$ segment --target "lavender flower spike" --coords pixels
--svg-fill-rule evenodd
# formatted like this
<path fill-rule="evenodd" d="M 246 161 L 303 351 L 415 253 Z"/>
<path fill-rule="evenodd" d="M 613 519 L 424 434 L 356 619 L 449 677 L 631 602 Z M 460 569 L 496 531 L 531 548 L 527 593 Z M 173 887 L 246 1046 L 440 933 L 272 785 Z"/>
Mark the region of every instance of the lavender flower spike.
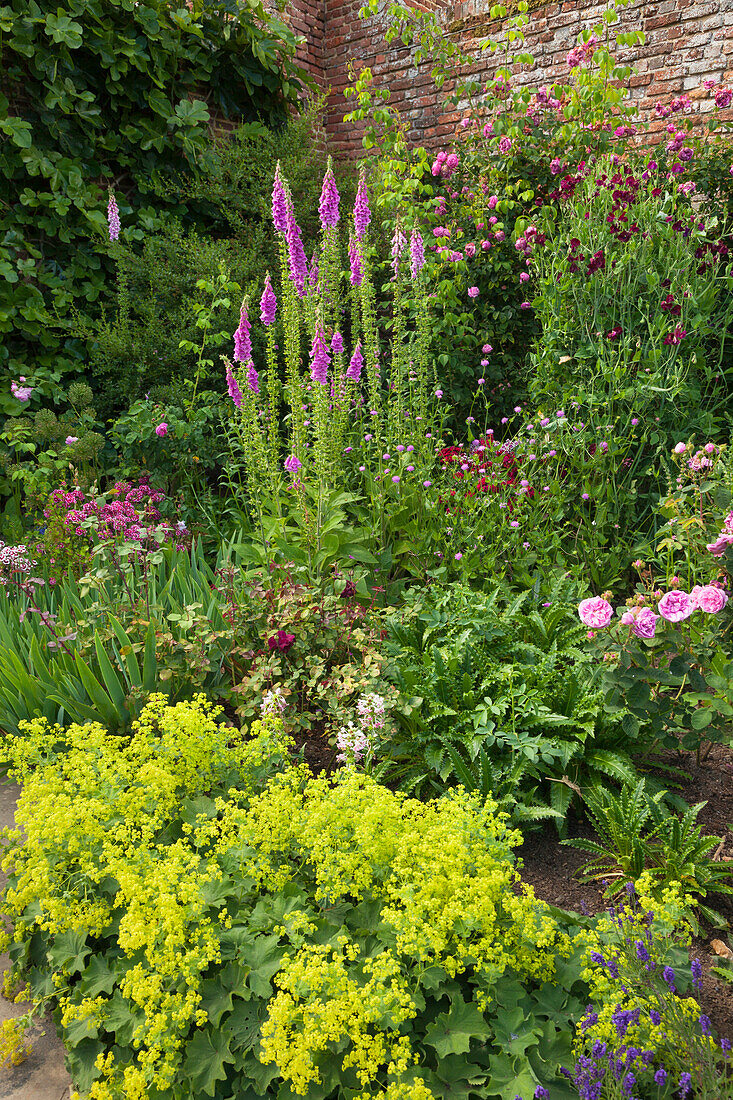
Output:
<path fill-rule="evenodd" d="M 109 193 L 108 212 L 108 227 L 110 240 L 114 242 L 118 239 L 121 227 L 119 212 L 115 197 L 113 192 L 110 187 Z"/>
<path fill-rule="evenodd" d="M 413 228 L 410 239 L 410 267 L 412 279 L 416 279 L 425 264 L 425 258 L 424 243 L 421 234 L 417 228 Z"/>
<path fill-rule="evenodd" d="M 264 325 L 269 326 L 273 324 L 275 320 L 277 309 L 277 299 L 271 284 L 269 270 L 266 274 L 265 282 L 260 304 L 260 312 L 261 320 Z"/>
<path fill-rule="evenodd" d="M 237 409 L 241 408 L 242 396 L 237 380 L 233 372 L 231 364 L 228 360 L 225 360 L 226 366 L 226 378 L 228 391 L 231 399 Z"/>
<path fill-rule="evenodd" d="M 316 326 L 315 334 L 311 350 L 311 379 L 324 387 L 327 383 L 327 379 L 328 369 L 331 361 L 324 335 L 322 324 L 319 321 Z"/>
<path fill-rule="evenodd" d="M 361 341 L 359 341 L 354 350 L 349 366 L 346 371 L 346 378 L 351 381 L 358 383 L 359 381 L 364 362 L 361 348 Z"/>
<path fill-rule="evenodd" d="M 363 166 L 360 171 L 358 187 L 353 212 L 355 233 L 357 241 L 362 241 L 371 220 L 365 176 Z"/>
<path fill-rule="evenodd" d="M 323 229 L 335 228 L 340 220 L 339 205 L 340 198 L 336 184 L 332 166 L 332 160 L 329 155 L 319 203 L 319 214 Z"/>
<path fill-rule="evenodd" d="M 272 216 L 275 229 L 279 232 L 284 233 L 287 231 L 288 219 L 288 204 L 285 189 L 280 171 L 280 162 L 278 161 L 276 168 L 272 197 Z"/>
<path fill-rule="evenodd" d="M 248 301 L 246 297 L 243 300 L 240 312 L 240 320 L 239 325 L 233 336 L 234 342 L 234 350 L 233 357 L 237 362 L 246 363 L 251 359 L 252 355 L 250 332 L 250 323 L 248 313 Z"/>

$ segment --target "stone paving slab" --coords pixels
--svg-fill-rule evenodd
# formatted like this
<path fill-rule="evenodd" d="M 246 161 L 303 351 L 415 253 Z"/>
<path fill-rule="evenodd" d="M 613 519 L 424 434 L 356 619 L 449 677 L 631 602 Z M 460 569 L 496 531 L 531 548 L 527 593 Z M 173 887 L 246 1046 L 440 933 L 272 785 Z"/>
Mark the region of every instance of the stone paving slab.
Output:
<path fill-rule="evenodd" d="M 49 1017 L 44 1023 L 36 1036 L 31 1054 L 18 1066 L 0 1070 L 0 1100 L 70 1100 L 71 1082 L 64 1065 L 63 1046 L 57 1037 L 53 1023 Z M 0 828 L 14 824 L 15 809 L 20 790 L 16 784 L 0 783 Z M 25 1008 L 24 1004 L 16 1005 L 0 996 L 0 1023 L 12 1017 L 22 1015 Z M 0 955 L 0 976 L 9 965 L 8 955 Z M 5 881 L 0 871 L 0 885 Z"/>

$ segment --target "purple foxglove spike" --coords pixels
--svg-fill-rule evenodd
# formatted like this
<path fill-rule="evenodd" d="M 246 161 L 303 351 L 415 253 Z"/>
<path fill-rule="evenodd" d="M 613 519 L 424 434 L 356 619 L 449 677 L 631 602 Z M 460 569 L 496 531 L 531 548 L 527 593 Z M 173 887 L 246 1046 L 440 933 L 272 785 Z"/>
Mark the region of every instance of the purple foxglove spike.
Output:
<path fill-rule="evenodd" d="M 302 466 L 302 464 L 298 458 L 293 453 L 284 460 L 284 465 L 285 470 L 294 475 Z"/>
<path fill-rule="evenodd" d="M 410 267 L 412 279 L 415 279 L 425 264 L 425 258 L 424 243 L 418 228 L 413 228 L 410 240 Z"/>
<path fill-rule="evenodd" d="M 362 168 L 359 175 L 359 182 L 355 201 L 353 214 L 356 239 L 361 242 L 366 232 L 371 219 L 364 169 Z"/>
<path fill-rule="evenodd" d="M 327 383 L 328 369 L 331 361 L 321 324 L 317 324 L 314 338 L 311 350 L 311 379 L 324 387 Z"/>
<path fill-rule="evenodd" d="M 272 197 L 272 216 L 275 229 L 279 232 L 284 233 L 287 231 L 288 219 L 288 206 L 286 194 L 280 172 L 279 160 L 276 167 Z"/>
<path fill-rule="evenodd" d="M 308 265 L 301 238 L 301 231 L 295 220 L 294 212 L 291 206 L 288 206 L 288 222 L 286 236 L 288 248 L 290 271 L 290 277 L 296 288 L 299 297 L 304 298 L 306 291 L 306 281 L 308 274 Z"/>
<path fill-rule="evenodd" d="M 338 331 L 334 331 L 331 340 L 331 349 L 333 353 L 338 354 L 342 353 L 344 349 L 344 344 L 342 335 Z"/>
<path fill-rule="evenodd" d="M 267 272 L 262 296 L 260 304 L 260 312 L 261 320 L 264 325 L 269 326 L 273 324 L 275 320 L 277 309 L 277 299 L 271 284 L 269 271 Z"/>
<path fill-rule="evenodd" d="M 312 254 L 309 276 L 309 284 L 312 291 L 317 289 L 320 274 L 319 270 L 317 250 L 315 248 Z"/>
<path fill-rule="evenodd" d="M 237 409 L 241 408 L 242 396 L 237 380 L 233 372 L 231 364 L 227 360 L 226 365 L 226 378 L 228 391 L 231 399 Z"/>
<path fill-rule="evenodd" d="M 350 280 L 352 286 L 357 287 L 362 286 L 363 276 L 363 272 L 361 256 L 358 245 L 354 238 L 350 236 L 349 246 Z"/>
<path fill-rule="evenodd" d="M 121 227 L 119 212 L 114 194 L 110 188 L 109 192 L 108 213 L 108 222 L 109 236 L 110 240 L 114 242 L 118 239 Z"/>
<path fill-rule="evenodd" d="M 240 320 L 239 325 L 234 334 L 234 350 L 233 357 L 237 362 L 246 363 L 251 359 L 252 354 L 250 332 L 250 323 L 248 313 L 248 302 L 246 296 L 243 300 L 240 312 Z"/>
<path fill-rule="evenodd" d="M 360 378 L 362 367 L 363 369 L 363 357 L 361 347 L 361 341 L 359 341 L 355 348 L 348 368 L 346 372 L 346 378 L 358 384 Z"/>
<path fill-rule="evenodd" d="M 250 389 L 255 395 L 259 395 L 259 383 L 258 374 L 251 359 L 250 360 L 248 366 L 247 379 L 247 383 Z"/>
<path fill-rule="evenodd" d="M 323 182 L 319 205 L 319 213 L 321 224 L 324 229 L 336 227 L 340 219 L 339 206 L 340 197 L 337 188 L 335 178 L 333 173 L 331 157 L 329 155 L 327 167 Z"/>
<path fill-rule="evenodd" d="M 399 270 L 400 257 L 407 243 L 406 238 L 398 224 L 393 235 L 391 251 L 392 261 L 391 265 L 396 276 Z"/>

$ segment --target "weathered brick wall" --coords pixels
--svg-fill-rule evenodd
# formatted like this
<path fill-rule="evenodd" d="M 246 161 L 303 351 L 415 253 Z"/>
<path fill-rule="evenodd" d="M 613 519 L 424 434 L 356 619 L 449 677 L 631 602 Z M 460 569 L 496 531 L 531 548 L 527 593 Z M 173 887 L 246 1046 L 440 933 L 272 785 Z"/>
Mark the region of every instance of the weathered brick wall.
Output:
<path fill-rule="evenodd" d="M 324 45 L 327 0 L 288 0 L 284 10 L 280 10 L 275 0 L 264 0 L 264 7 L 274 11 L 290 24 L 293 31 L 304 38 L 304 42 L 298 51 L 297 59 L 314 78 L 321 88 L 325 86 L 326 72 Z"/>
<path fill-rule="evenodd" d="M 441 109 L 445 93 L 435 92 L 427 65 L 415 66 L 412 49 L 399 43 L 388 46 L 384 39 L 385 21 L 383 12 L 364 21 L 357 16 L 362 0 L 296 0 L 290 6 L 294 26 L 309 38 L 305 60 L 323 87 L 331 87 L 326 130 L 334 154 L 357 155 L 361 146 L 360 128 L 342 120 L 351 103 L 343 98 L 350 62 L 358 69 L 368 64 L 379 81 L 389 86 L 406 119 L 412 141 L 434 147 L 451 137 L 459 114 Z M 643 112 L 651 114 L 656 101 L 666 101 L 683 92 L 694 92 L 705 78 L 733 82 L 733 0 L 633 0 L 620 18 L 624 29 L 638 28 L 646 32 L 647 43 L 619 55 L 637 67 L 632 87 Z M 594 0 L 533 0 L 530 24 L 526 31 L 526 48 L 536 59 L 536 65 L 517 75 L 518 82 L 539 86 L 566 77 L 568 70 L 565 58 L 583 28 L 597 21 L 605 5 Z M 446 30 L 466 48 L 487 35 L 500 39 L 502 26 L 487 19 L 493 0 L 422 0 L 420 7 L 438 12 Z M 489 52 L 482 54 L 476 47 L 477 63 L 471 70 L 487 80 L 498 64 Z"/>

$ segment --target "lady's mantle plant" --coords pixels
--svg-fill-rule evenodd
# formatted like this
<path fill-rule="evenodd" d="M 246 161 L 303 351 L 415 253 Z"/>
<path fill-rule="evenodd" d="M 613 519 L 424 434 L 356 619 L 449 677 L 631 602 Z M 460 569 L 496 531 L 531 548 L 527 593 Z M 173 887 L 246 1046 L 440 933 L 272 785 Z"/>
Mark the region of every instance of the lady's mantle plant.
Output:
<path fill-rule="evenodd" d="M 28 980 L 32 1004 L 27 1021 L 49 1004 L 55 1004 L 79 1093 L 94 1100 L 268 1094 L 278 1083 L 308 1097 L 401 1097 L 421 1100 L 478 1084 L 486 1097 L 529 1097 L 548 1085 L 571 1056 L 569 1034 L 561 1021 L 581 1012 L 586 997 L 569 937 L 520 879 L 510 853 L 520 838 L 493 809 L 460 791 L 426 804 L 396 794 L 349 767 L 333 782 L 298 767 L 281 772 L 287 752 L 276 697 L 270 697 L 249 738 L 221 723 L 221 715 L 202 699 L 169 707 L 161 697 L 152 700 L 129 738 L 112 737 L 96 724 L 60 730 L 37 720 L 12 742 L 13 772 L 23 783 L 17 830 L 8 836 L 4 866 L 10 874 L 4 905 L 14 925 L 8 941 L 13 967 Z"/>

